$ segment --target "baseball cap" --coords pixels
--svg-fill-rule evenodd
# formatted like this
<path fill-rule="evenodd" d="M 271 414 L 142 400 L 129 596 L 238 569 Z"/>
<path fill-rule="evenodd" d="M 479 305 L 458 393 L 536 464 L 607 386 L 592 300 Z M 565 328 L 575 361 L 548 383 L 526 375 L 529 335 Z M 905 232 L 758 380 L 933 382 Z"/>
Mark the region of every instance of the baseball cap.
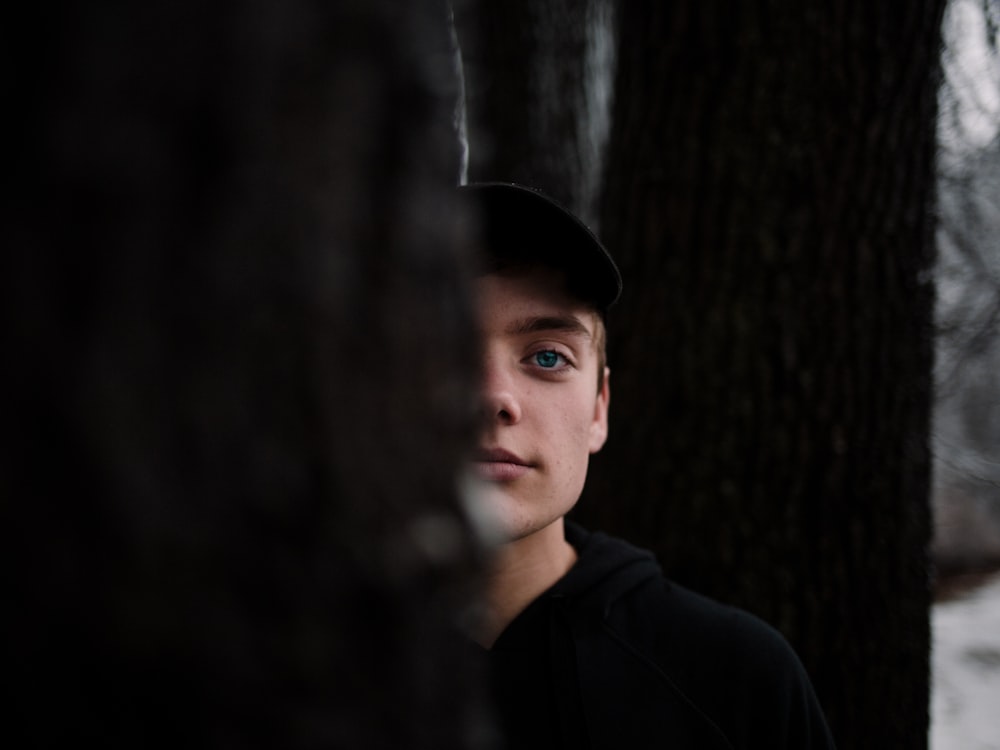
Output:
<path fill-rule="evenodd" d="M 622 289 L 621 275 L 611 256 L 598 239 L 581 220 L 558 202 L 536 189 L 514 183 L 498 182 L 477 182 L 458 187 L 460 194 L 471 199 L 479 216 L 487 259 L 497 268 L 507 265 L 536 264 L 554 268 L 565 273 L 570 293 L 593 306 L 603 315 L 617 301 Z"/>

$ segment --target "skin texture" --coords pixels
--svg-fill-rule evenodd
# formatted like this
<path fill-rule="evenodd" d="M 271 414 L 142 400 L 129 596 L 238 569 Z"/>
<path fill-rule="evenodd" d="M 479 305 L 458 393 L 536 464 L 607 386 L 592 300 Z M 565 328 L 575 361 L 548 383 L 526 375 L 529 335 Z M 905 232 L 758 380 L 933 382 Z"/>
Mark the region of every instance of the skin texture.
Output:
<path fill-rule="evenodd" d="M 562 576 L 576 560 L 576 553 L 564 540 L 563 518 L 577 501 L 585 483 L 590 455 L 603 448 L 608 433 L 609 379 L 607 370 L 599 388 L 595 388 L 601 363 L 594 341 L 600 319 L 591 308 L 566 294 L 560 274 L 542 268 L 510 274 L 490 274 L 477 279 L 477 302 L 482 335 L 482 399 L 484 422 L 475 469 L 482 482 L 481 498 L 498 531 L 501 543 L 495 557 L 487 599 L 487 622 L 479 639 L 488 645 L 527 604 Z"/>

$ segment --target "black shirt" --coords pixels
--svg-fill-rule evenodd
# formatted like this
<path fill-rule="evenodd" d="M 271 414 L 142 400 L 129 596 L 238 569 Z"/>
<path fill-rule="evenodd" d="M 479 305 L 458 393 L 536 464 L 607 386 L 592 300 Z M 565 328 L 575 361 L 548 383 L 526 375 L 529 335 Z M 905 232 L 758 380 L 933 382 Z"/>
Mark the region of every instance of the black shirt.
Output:
<path fill-rule="evenodd" d="M 522 612 L 503 632 L 488 653 L 498 717 L 509 749 L 564 748 L 693 748 L 699 750 L 747 748 L 802 750 L 834 748 L 833 742 L 807 676 L 790 646 L 776 630 L 749 614 L 704 598 L 666 580 L 651 553 L 599 533 L 591 534 L 567 522 L 567 539 L 577 550 L 580 559 L 566 575 Z"/>

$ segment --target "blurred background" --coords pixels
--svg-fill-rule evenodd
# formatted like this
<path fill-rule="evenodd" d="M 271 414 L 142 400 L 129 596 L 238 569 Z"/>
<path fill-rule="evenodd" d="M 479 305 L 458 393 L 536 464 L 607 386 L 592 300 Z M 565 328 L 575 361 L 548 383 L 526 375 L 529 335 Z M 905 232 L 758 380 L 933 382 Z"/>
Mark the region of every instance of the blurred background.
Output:
<path fill-rule="evenodd" d="M 938 575 L 934 625 L 932 748 L 1000 748 L 1000 722 L 993 707 L 1000 704 L 1000 558 L 1000 54 L 1000 3 L 950 0 L 944 20 L 938 144 L 937 302 L 936 393 L 932 436 L 934 452 L 933 506 L 935 519 L 933 553 Z"/>

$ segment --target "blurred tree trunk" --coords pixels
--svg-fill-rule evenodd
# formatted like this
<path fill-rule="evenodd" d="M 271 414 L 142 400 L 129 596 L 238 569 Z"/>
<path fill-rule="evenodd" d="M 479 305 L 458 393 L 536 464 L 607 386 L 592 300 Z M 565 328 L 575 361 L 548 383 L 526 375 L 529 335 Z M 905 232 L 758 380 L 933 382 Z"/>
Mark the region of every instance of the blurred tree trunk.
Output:
<path fill-rule="evenodd" d="M 555 0 L 543 3 L 526 0 L 479 0 L 457 5 L 456 21 L 460 34 L 465 69 L 470 143 L 469 179 L 513 181 L 540 188 L 573 209 L 593 226 L 598 221 L 596 201 L 601 179 L 603 146 L 607 136 L 614 42 L 610 23 L 614 0 Z"/>
<path fill-rule="evenodd" d="M 139 3 L 17 5 L 4 26 L 12 135 L 2 286 L 4 348 L 0 526 L 5 603 L 2 690 L 8 717 L 3 735 L 9 747 L 112 747 L 450 748 L 481 747 L 484 695 L 454 626 L 477 556 L 460 507 L 456 480 L 475 437 L 474 333 L 465 266 L 468 250 L 452 217 L 460 153 L 452 122 L 459 93 L 446 0 L 238 3 L 152 0 Z"/>
<path fill-rule="evenodd" d="M 622 266 L 626 295 L 611 317 L 612 423 L 610 443 L 595 460 L 578 518 L 655 549 L 673 578 L 759 614 L 782 629 L 804 659 L 841 747 L 925 747 L 928 721 L 929 576 L 927 563 L 932 290 L 928 282 L 932 243 L 933 158 L 941 0 L 913 3 L 773 2 L 766 6 L 618 2 L 617 78 L 600 213 L 603 238 Z M 499 36 L 471 52 L 492 77 L 475 95 L 485 97 L 492 175 L 531 179 L 563 198 L 571 194 L 575 165 L 543 170 L 526 161 L 547 150 L 528 123 L 540 104 L 527 86 L 537 59 L 530 12 L 503 6 L 477 19 Z M 544 107 L 571 106 L 572 95 Z"/>

